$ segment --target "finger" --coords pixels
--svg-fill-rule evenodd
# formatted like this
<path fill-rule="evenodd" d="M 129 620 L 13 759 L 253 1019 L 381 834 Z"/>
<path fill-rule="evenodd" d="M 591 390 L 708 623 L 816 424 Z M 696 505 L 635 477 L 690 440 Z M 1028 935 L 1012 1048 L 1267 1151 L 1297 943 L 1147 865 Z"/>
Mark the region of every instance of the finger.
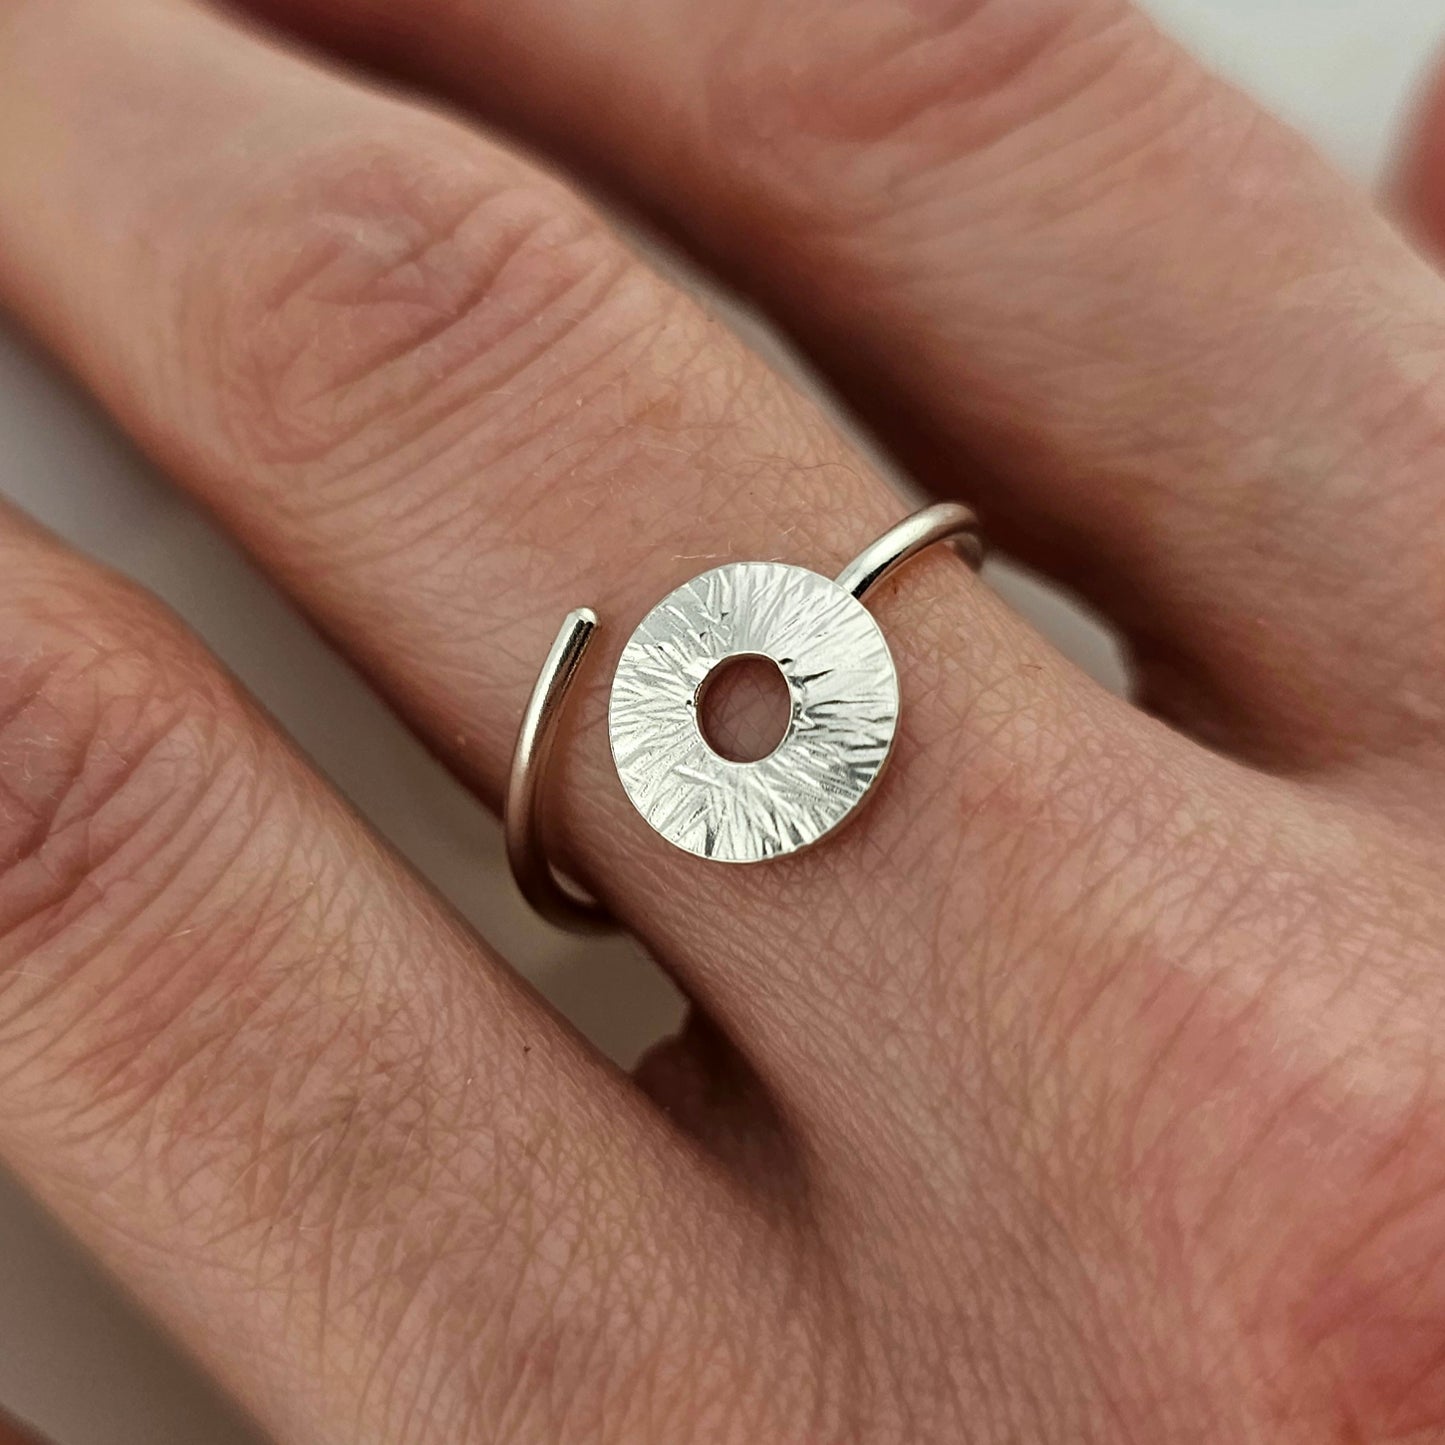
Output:
<path fill-rule="evenodd" d="M 454 1441 L 486 1429 L 560 1439 L 561 1417 L 630 1419 L 654 1365 L 686 1375 L 696 1356 L 664 1366 L 663 1315 L 722 1319 L 721 1294 L 701 1308 L 691 1292 L 732 1249 L 738 1228 L 632 1087 L 586 1049 L 373 842 L 154 603 L 57 548 L 4 512 L 0 530 L 0 1154 L 285 1442 Z M 684 1241 L 700 1223 L 710 1232 L 706 1260 Z"/>
<path fill-rule="evenodd" d="M 1009 545 L 1083 589 L 1130 631 L 1147 701 L 1213 739 L 1271 763 L 1315 765 L 1439 743 L 1445 694 L 1437 559 L 1442 539 L 1439 354 L 1445 307 L 1440 286 L 1362 198 L 1250 103 L 1210 78 L 1119 0 L 940 6 L 865 0 L 762 6 L 746 0 L 537 0 L 508 7 L 264 0 L 266 12 L 414 73 L 549 142 L 642 200 L 768 301 L 907 462 L 938 487 L 971 493 Z"/>
<path fill-rule="evenodd" d="M 1128 1328 L 1100 1330 L 1099 1299 L 1132 1302 L 1133 1230 L 1081 1255 L 1060 1228 L 1058 1200 L 1078 1198 L 1077 1122 L 1122 1095 L 1050 1083 L 1101 1057 L 1125 1080 L 1158 1077 L 1158 1062 L 1235 1024 L 1242 957 L 1296 958 L 1299 939 L 1261 937 L 1260 889 L 1289 896 L 1296 931 L 1318 921 L 1278 858 L 1280 836 L 1318 836 L 1296 793 L 1206 755 L 1084 683 L 945 559 L 920 560 L 877 603 L 903 680 L 904 724 L 890 773 L 865 819 L 818 853 L 760 870 L 715 869 L 665 851 L 621 800 L 605 742 L 604 678 L 631 621 L 711 556 L 782 556 L 833 571 L 897 511 L 888 493 L 807 407 L 622 251 L 571 198 L 471 135 L 237 40 L 199 12 L 73 3 L 22 7 L 0 83 L 0 286 L 195 491 L 215 506 L 390 690 L 440 749 L 495 795 L 534 671 L 563 611 L 591 600 L 614 630 L 555 781 L 577 871 L 675 967 L 748 1060 L 724 1085 L 756 1106 L 740 1128 L 729 1111 L 725 1156 L 746 1167 L 746 1207 L 785 1221 L 744 1249 L 700 1214 L 698 1326 L 654 1296 L 682 1392 L 705 1390 L 708 1411 L 668 1414 L 653 1432 L 607 1415 L 613 1438 L 834 1439 L 913 1417 L 909 1400 L 952 1399 L 918 1418 L 941 1439 L 1027 1429 L 1038 1358 L 1065 1358 L 1079 1338 L 1131 1339 Z M 711 1025 L 646 1070 L 646 1087 L 681 1102 L 685 1127 L 707 1135 Z M 1098 1387 L 1059 1376 L 1040 1409 L 1054 1435 L 1085 1439 L 1100 1419 Z M 833 1346 L 841 1321 L 892 1313 L 910 1320 L 903 1356 Z M 963 1299 L 916 1268 L 956 1223 L 961 1200 L 970 1205 Z M 752 1304 L 751 1315 L 707 1302 L 714 1264 Z M 997 1321 L 1023 1319 L 1037 1348 L 1000 1359 Z M 1316 969 L 1271 975 L 1270 1000 L 1313 986 Z M 1020 1241 L 1041 1241 L 1050 1268 L 1014 1272 Z M 1221 970 L 1231 975 L 1223 1006 L 1194 985 Z M 1034 1187 L 1039 1159 L 1059 1162 L 1060 1190 Z M 528 1358 L 543 1373 L 558 1353 L 547 1337 Z M 806 1281 L 831 1303 L 819 1320 Z M 574 1359 L 551 1375 L 561 1396 Z"/>
<path fill-rule="evenodd" d="M 1391 197 L 1412 235 L 1437 259 L 1445 255 L 1445 67 L 1437 64 L 1403 140 Z"/>
<path fill-rule="evenodd" d="M 4 1414 L 0 1414 L 0 1445 L 48 1445 L 41 1436 L 19 1422 Z"/>
<path fill-rule="evenodd" d="M 1126 760 L 1140 747 L 1178 748 L 1186 771 L 1203 761 L 1062 665 L 947 557 L 919 561 L 877 604 L 897 657 L 907 719 L 889 775 L 863 822 L 819 853 L 761 870 L 710 867 L 662 845 L 625 802 L 605 743 L 606 680 L 628 628 L 661 597 L 713 560 L 782 556 L 830 573 L 898 514 L 898 503 L 811 409 L 694 306 L 639 265 L 568 192 L 476 137 L 233 34 L 200 10 L 146 5 L 84 7 L 85 26 L 63 26 L 46 6 L 26 10 L 0 97 L 0 229 L 0 286 L 189 485 L 214 506 L 386 687 L 438 748 L 495 799 L 531 683 L 560 617 L 581 602 L 596 606 L 607 636 L 553 790 L 578 871 L 676 970 L 804 1120 L 837 1119 L 839 1086 L 868 1089 L 853 1063 L 862 1035 L 896 1027 L 876 995 L 881 957 L 898 970 L 897 1011 L 917 1011 L 929 970 L 955 968 L 927 939 L 970 937 L 1011 894 L 1043 885 L 1070 917 L 1078 900 L 1058 869 L 1068 829 L 1030 826 L 1020 864 L 1020 819 L 1066 813 L 1080 822 L 1176 803 L 1172 784 L 1143 790 Z"/>

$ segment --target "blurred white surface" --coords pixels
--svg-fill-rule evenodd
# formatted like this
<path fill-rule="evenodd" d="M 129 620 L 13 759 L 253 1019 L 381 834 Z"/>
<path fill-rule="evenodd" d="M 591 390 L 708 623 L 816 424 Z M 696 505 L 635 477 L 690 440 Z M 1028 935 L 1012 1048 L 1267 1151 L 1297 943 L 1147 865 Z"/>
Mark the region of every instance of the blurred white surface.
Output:
<path fill-rule="evenodd" d="M 148 583 L 188 617 L 364 812 L 578 1023 L 616 1055 L 628 1056 L 672 1016 L 673 1003 L 644 967 L 616 946 L 600 962 L 535 926 L 496 880 L 500 859 L 494 828 L 212 529 L 169 491 L 73 390 L 24 344 L 0 334 L 0 488 L 75 543 Z M 0 1401 L 44 1426 L 63 1445 L 241 1445 L 253 1436 L 11 1185 L 0 1178 Z M 1316 137 L 1339 162 L 1364 180 L 1379 175 L 1417 78 L 1445 33 L 1445 13 L 1438 0 L 1151 0 L 1161 19 L 1221 68 Z M 1007 593 L 1080 660 L 1101 667 L 1097 639 L 1064 606 L 1027 581 L 1004 579 Z"/>

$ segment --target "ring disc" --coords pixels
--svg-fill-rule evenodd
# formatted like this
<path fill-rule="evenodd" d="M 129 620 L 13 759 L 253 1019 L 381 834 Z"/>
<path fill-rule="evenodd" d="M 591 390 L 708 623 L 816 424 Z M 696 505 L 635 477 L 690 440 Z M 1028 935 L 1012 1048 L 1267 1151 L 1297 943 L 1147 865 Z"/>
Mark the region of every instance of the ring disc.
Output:
<path fill-rule="evenodd" d="M 879 776 L 892 748 L 899 711 L 898 678 L 886 640 L 871 614 L 850 592 L 818 573 L 778 562 L 728 564 L 701 574 L 671 593 L 642 620 L 621 654 L 610 696 L 608 733 L 623 789 L 648 823 L 671 843 L 701 857 L 732 863 L 751 863 L 789 854 L 819 841 L 849 818 Z M 709 745 L 701 730 L 698 695 L 710 674 L 729 658 L 749 655 L 770 658 L 783 673 L 792 701 L 786 735 L 768 757 L 746 763 L 724 758 Z"/>

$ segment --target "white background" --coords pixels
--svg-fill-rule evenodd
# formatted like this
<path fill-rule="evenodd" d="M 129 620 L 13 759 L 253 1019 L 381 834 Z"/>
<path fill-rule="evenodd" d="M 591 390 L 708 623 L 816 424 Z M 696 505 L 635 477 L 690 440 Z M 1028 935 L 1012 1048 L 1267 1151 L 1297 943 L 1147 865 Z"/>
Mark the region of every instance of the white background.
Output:
<path fill-rule="evenodd" d="M 0 332 L 0 488 L 78 544 L 147 582 L 187 616 L 357 804 L 588 1032 L 623 1058 L 671 1018 L 671 999 L 620 946 L 584 960 L 576 948 L 532 925 L 498 880 L 495 830 L 200 518 L 174 496 L 61 378 L 23 343 Z M 61 1445 L 240 1445 L 254 1438 L 13 1187 L 0 1176 L 0 1401 L 45 1427 Z M 1309 132 L 1345 167 L 1367 182 L 1379 177 L 1417 81 L 1445 33 L 1440 0 L 1152 0 L 1159 17 L 1208 58 Z M 1004 588 L 1086 664 L 1107 673 L 1109 664 L 1096 636 L 1038 589 L 1005 578 Z"/>

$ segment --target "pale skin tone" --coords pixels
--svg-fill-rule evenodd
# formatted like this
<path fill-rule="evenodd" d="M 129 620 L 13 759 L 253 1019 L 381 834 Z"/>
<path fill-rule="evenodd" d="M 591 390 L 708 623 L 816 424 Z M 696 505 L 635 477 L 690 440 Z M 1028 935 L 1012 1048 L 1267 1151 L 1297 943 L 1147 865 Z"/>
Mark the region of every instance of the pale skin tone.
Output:
<path fill-rule="evenodd" d="M 568 730 L 554 833 L 559 854 L 692 995 L 695 1024 L 629 1078 L 599 1059 L 367 834 L 172 616 L 7 511 L 0 531 L 0 1155 L 283 1445 L 1051 1442 L 1349 1445 L 1445 1440 L 1445 285 L 1422 252 L 1445 231 L 1445 130 L 1428 117 L 1402 184 L 1422 249 L 1284 129 L 1213 79 L 1118 0 L 257 0 L 260 21 L 176 0 L 0 0 L 0 296 L 187 491 L 213 510 L 470 786 L 495 803 L 526 692 L 561 614 L 584 600 L 615 621 Z M 898 660 L 906 717 L 894 764 L 862 821 L 819 851 L 759 870 L 720 869 L 668 850 L 628 807 L 606 753 L 605 680 L 630 624 L 708 558 L 781 557 L 830 573 L 905 509 L 822 410 L 616 237 L 567 177 L 610 188 L 771 311 L 926 489 L 979 503 L 999 543 L 1087 595 L 1132 643 L 1141 707 L 1104 693 L 949 557 L 919 561 L 872 602 Z"/>

